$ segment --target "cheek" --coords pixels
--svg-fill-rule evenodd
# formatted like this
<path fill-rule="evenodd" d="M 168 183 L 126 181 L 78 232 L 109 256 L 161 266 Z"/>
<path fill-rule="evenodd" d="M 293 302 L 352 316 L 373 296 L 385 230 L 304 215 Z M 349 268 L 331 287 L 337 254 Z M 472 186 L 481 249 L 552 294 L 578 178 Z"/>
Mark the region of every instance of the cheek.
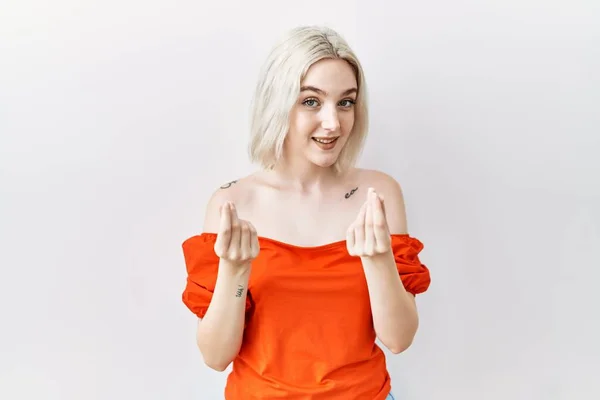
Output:
<path fill-rule="evenodd" d="M 302 135 L 303 128 L 304 122 L 304 117 L 297 111 L 291 113 L 289 121 L 289 131 L 290 135 L 294 140 L 298 137 Z"/>
<path fill-rule="evenodd" d="M 297 134 L 297 136 L 305 136 L 310 135 L 314 132 L 315 128 L 318 124 L 317 119 L 314 114 L 308 113 L 298 113 L 293 121 L 293 127 Z"/>
<path fill-rule="evenodd" d="M 340 125 L 341 129 L 344 134 L 349 134 L 352 129 L 354 125 L 355 115 L 354 117 L 354 112 L 348 112 L 341 116 L 340 119 Z"/>

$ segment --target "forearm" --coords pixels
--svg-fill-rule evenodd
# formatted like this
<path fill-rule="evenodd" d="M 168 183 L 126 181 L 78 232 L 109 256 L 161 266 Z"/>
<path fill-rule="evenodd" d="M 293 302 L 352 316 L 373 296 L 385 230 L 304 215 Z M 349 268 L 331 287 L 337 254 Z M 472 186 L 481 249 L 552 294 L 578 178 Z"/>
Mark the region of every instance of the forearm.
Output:
<path fill-rule="evenodd" d="M 393 254 L 391 252 L 371 257 L 361 257 L 368 288 L 375 331 L 382 343 L 394 353 L 400 353 L 410 346 L 418 328 L 418 315 L 413 294 L 406 291 L 398 273 Z"/>
<path fill-rule="evenodd" d="M 203 319 L 199 322 L 197 334 L 197 343 L 206 364 L 216 370 L 224 371 L 237 355 L 241 346 L 245 321 L 245 310 L 248 284 L 250 273 L 250 264 L 246 267 L 233 266 L 221 259 L 219 266 L 216 283 L 211 302 Z"/>

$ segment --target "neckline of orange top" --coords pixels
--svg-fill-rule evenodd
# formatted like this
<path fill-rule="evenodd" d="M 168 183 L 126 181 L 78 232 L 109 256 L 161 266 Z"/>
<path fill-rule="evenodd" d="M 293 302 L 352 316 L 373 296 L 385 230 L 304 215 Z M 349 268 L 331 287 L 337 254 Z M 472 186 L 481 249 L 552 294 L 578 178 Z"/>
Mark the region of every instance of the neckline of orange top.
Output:
<path fill-rule="evenodd" d="M 340 247 L 346 248 L 346 239 L 343 239 L 331 242 L 318 245 L 310 246 L 306 246 L 294 244 L 272 238 L 263 236 L 258 236 L 259 243 L 269 243 L 292 249 L 299 250 L 312 251 L 316 251 Z M 411 237 L 409 234 L 405 233 L 403 234 L 391 234 L 390 236 L 393 238 L 403 239 L 418 240 L 418 239 Z M 204 232 L 198 235 L 198 236 L 202 237 L 203 236 L 207 239 L 216 239 L 218 233 L 210 232 Z"/>

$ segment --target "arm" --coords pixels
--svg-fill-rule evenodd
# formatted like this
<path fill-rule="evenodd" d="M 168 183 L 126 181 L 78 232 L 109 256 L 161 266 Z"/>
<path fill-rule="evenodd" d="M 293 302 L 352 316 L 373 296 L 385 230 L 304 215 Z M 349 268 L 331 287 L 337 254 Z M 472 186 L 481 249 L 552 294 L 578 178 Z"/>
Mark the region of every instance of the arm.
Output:
<path fill-rule="evenodd" d="M 407 349 L 411 344 L 418 328 L 418 315 L 414 295 L 406 291 L 399 276 L 393 255 L 391 252 L 371 257 L 361 257 L 367 283 L 373 316 L 374 326 L 377 336 L 386 347 L 395 354 L 399 353 Z"/>
<path fill-rule="evenodd" d="M 197 343 L 206 365 L 215 370 L 220 371 L 225 370 L 238 354 L 241 346 L 245 319 L 245 306 L 250 269 L 250 264 L 241 269 L 221 259 L 219 269 L 212 299 L 204 318 L 198 321 L 197 336 Z"/>
<path fill-rule="evenodd" d="M 399 275 L 391 245 L 387 242 L 385 248 L 373 255 L 360 255 L 368 287 L 375 331 L 377 336 L 388 349 L 396 354 L 405 350 L 411 345 L 418 328 L 419 323 L 415 297 L 412 293 L 407 292 Z M 406 212 L 401 188 L 394 179 L 386 175 L 380 175 L 377 180 L 380 187 L 379 193 L 385 195 L 385 207 L 377 200 L 373 201 L 372 216 L 365 215 L 365 231 L 379 229 L 384 230 L 383 237 L 391 233 L 404 235 L 407 231 Z M 381 218 L 377 218 L 379 209 Z"/>
<path fill-rule="evenodd" d="M 218 237 L 214 248 L 220 258 L 216 282 L 211 302 L 203 319 L 198 321 L 197 334 L 197 343 L 205 362 L 209 367 L 218 371 L 223 371 L 235 358 L 239 352 L 241 346 L 245 321 L 245 309 L 248 285 L 251 268 L 251 262 L 258 252 L 258 246 L 256 232 L 253 226 L 248 221 L 239 220 L 234 206 L 230 206 L 225 200 L 223 191 L 218 191 L 210 200 L 207 209 L 204 227 L 204 231 L 211 232 L 218 232 Z M 242 246 L 242 243 L 253 244 L 252 249 L 247 246 Z"/>

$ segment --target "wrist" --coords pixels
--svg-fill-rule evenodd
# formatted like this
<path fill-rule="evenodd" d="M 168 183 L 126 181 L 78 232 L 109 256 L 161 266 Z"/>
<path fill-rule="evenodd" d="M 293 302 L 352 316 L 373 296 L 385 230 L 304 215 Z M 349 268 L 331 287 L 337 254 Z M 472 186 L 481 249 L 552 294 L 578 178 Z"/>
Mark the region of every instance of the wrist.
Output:
<path fill-rule="evenodd" d="M 250 273 L 251 269 L 251 261 L 245 261 L 241 263 L 229 261 L 227 260 L 221 259 L 219 265 L 219 271 L 229 276 L 240 278 L 246 277 Z"/>
<path fill-rule="evenodd" d="M 361 260 L 363 263 L 363 265 L 369 264 L 370 265 L 378 265 L 387 264 L 391 262 L 395 263 L 395 258 L 392 250 L 390 246 L 390 249 L 383 253 L 376 254 L 371 256 L 361 256 Z"/>

